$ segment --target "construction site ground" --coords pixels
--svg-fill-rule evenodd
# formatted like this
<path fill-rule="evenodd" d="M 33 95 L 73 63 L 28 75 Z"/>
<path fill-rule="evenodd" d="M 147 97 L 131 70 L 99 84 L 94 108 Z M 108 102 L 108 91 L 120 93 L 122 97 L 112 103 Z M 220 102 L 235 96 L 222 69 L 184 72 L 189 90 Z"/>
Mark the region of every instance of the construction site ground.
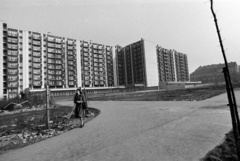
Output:
<path fill-rule="evenodd" d="M 149 160 L 172 161 L 187 161 L 198 160 L 206 155 L 207 152 L 222 142 L 225 135 L 231 128 L 231 120 L 227 97 L 222 88 L 222 94 L 201 101 L 195 100 L 191 97 L 192 101 L 161 101 L 157 100 L 153 101 L 89 101 L 90 107 L 96 108 L 100 110 L 101 114 L 91 121 L 86 124 L 83 128 L 77 128 L 59 135 L 28 146 L 23 148 L 9 151 L 1 155 L 0 160 L 24 160 L 28 161 L 41 160 L 74 160 L 92 161 L 99 160 Z M 65 106 L 72 106 L 72 99 L 69 97 L 60 97 L 55 101 L 59 104 Z M 235 92 L 238 105 L 240 102 L 240 90 Z M 130 97 L 128 94 L 112 94 L 115 95 L 120 95 L 125 98 Z M 149 92 L 136 92 L 135 95 L 144 94 L 149 94 Z M 102 94 L 102 99 L 108 95 L 109 94 Z M 195 92 L 189 92 L 188 97 L 193 94 Z M 160 91 L 169 94 L 170 91 Z M 149 100 L 153 97 L 149 95 Z M 96 98 L 100 99 L 99 94 Z M 94 98 L 90 96 L 89 100 Z"/>

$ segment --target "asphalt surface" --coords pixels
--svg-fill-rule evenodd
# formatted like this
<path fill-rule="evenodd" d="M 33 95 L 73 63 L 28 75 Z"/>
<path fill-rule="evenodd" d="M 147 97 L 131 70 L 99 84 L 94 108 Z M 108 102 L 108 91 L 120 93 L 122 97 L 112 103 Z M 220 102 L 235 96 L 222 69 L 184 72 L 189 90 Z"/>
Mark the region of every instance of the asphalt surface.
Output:
<path fill-rule="evenodd" d="M 228 103 L 226 93 L 203 101 L 156 102 L 128 101 L 130 102 L 118 101 L 90 102 L 90 107 L 96 108 L 101 111 L 100 115 L 88 123 L 82 128 L 77 128 L 63 134 L 40 142 L 23 148 L 9 151 L 0 156 L 0 161 L 49 161 L 47 160 L 56 161 L 66 160 L 73 161 L 77 160 L 82 161 L 141 161 L 194 161 L 204 157 L 207 152 L 222 142 L 225 135 L 231 128 L 231 121 L 230 112 L 227 106 Z M 72 105 L 71 101 L 60 100 L 56 102 L 63 105 Z M 240 100 L 240 91 L 236 91 L 235 93 L 239 106 Z"/>

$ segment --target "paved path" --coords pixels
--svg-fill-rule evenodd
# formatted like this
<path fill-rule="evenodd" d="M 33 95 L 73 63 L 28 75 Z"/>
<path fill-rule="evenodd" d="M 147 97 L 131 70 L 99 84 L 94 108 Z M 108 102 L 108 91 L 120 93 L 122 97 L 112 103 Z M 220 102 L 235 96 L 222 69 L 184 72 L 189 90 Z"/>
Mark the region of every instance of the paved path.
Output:
<path fill-rule="evenodd" d="M 57 136 L 26 147 L 19 149 L 10 151 L 0 156 L 0 160 L 5 161 L 45 161 L 49 160 L 54 161 L 63 161 L 67 160 L 72 161 L 78 160 L 83 161 L 138 161 L 142 160 L 151 161 L 193 161 L 198 160 L 217 145 L 220 144 L 225 135 L 231 128 L 230 112 L 226 106 L 227 102 L 226 94 L 221 95 L 204 101 L 188 102 L 143 102 L 139 101 L 135 102 L 117 102 L 113 101 L 97 102 L 90 102 L 90 106 L 101 110 L 101 114 L 96 118 L 85 125 L 83 129 L 78 128 Z M 73 103 L 62 100 L 57 102 L 64 105 Z M 236 91 L 236 98 L 240 98 L 240 91 Z"/>

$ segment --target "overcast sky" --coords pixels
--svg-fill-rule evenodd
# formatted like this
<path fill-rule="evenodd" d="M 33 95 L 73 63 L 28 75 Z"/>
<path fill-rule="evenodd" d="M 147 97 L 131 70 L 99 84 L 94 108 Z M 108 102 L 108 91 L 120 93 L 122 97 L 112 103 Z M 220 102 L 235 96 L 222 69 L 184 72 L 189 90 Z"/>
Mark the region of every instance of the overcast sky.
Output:
<path fill-rule="evenodd" d="M 153 42 L 167 49 L 174 49 L 188 55 L 189 71 L 191 74 L 197 67 L 210 64 L 224 63 L 214 22 L 210 7 L 210 0 L 0 0 L 0 20 L 6 22 L 10 28 L 25 30 L 36 31 L 45 33 L 50 32 L 54 35 L 95 42 L 113 46 L 118 45 L 124 46 L 137 41 L 142 38 Z M 235 61 L 240 65 L 240 0 L 214 0 L 214 7 L 217 16 L 222 38 L 227 57 L 228 62 Z"/>

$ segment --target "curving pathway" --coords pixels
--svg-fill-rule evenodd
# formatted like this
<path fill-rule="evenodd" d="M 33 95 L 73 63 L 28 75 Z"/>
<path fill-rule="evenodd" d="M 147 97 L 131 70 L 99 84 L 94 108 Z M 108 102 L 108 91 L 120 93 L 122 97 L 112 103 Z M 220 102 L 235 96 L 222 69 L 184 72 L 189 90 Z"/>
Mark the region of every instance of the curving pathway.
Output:
<path fill-rule="evenodd" d="M 100 102 L 90 102 L 90 106 L 100 110 L 102 113 L 93 120 L 89 122 L 81 129 L 80 128 L 72 130 L 63 134 L 32 145 L 19 149 L 10 151 L 0 156 L 0 160 L 5 161 L 13 161 L 17 160 L 28 161 L 66 161 L 64 160 L 75 161 L 138 161 L 142 160 L 151 161 L 192 161 L 204 157 L 206 153 L 217 145 L 220 144 L 225 135 L 231 128 L 231 122 L 230 113 L 226 104 L 228 103 L 226 94 L 223 94 L 204 101 L 194 102 L 143 102 L 139 101 L 123 102 L 110 101 Z M 64 105 L 71 105 L 73 102 L 59 100 L 58 103 Z M 238 104 L 240 104 L 240 91 L 236 91 L 236 97 L 238 100 Z"/>

